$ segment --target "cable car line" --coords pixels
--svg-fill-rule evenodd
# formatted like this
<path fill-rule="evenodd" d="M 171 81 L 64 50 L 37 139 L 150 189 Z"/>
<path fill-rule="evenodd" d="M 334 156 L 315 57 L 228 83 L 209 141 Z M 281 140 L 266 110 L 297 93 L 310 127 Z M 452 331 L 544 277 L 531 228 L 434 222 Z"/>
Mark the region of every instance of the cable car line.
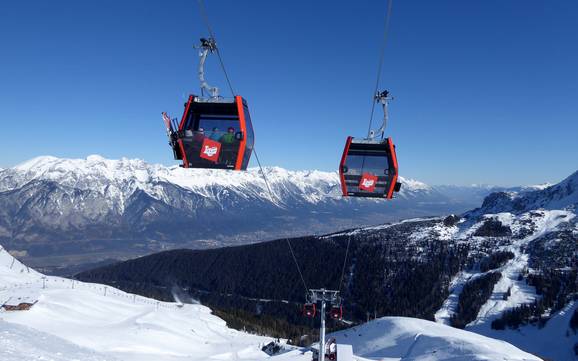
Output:
<path fill-rule="evenodd" d="M 189 95 L 180 123 L 176 122 L 176 118 L 171 118 L 166 112 L 162 113 L 170 146 L 175 160 L 182 160 L 182 168 L 220 169 L 241 171 L 247 168 L 253 151 L 254 143 L 254 133 L 247 101 L 241 95 L 236 95 L 233 88 L 218 49 L 212 29 L 206 13 L 203 0 L 198 0 L 199 8 L 210 36 L 200 39 L 200 44 L 193 47 L 199 50 L 198 78 L 200 82 L 200 96 L 193 94 Z M 216 54 L 232 94 L 232 98 L 225 98 L 219 95 L 219 88 L 210 86 L 205 79 L 205 63 L 209 54 Z"/>
<path fill-rule="evenodd" d="M 207 14 L 205 5 L 204 0 L 198 0 L 201 15 L 209 33 L 210 37 L 215 44 L 215 52 L 219 61 L 222 70 L 224 74 L 230 90 L 232 95 L 232 96 L 236 96 L 231 82 L 227 72 L 219 50 L 216 46 L 216 38 L 212 30 Z"/>
<path fill-rule="evenodd" d="M 380 60 L 379 60 L 375 86 L 372 96 L 372 103 L 369 121 L 368 133 L 368 137 L 370 137 L 373 117 L 375 109 L 375 105 L 378 95 L 379 97 L 378 91 L 381 75 L 384 59 L 384 55 L 385 51 L 390 20 L 392 8 L 392 4 L 393 0 L 388 0 L 386 17 L 383 32 L 383 36 L 382 45 L 380 53 Z"/>
<path fill-rule="evenodd" d="M 209 39 L 202 38 L 199 47 L 199 65 L 198 72 L 202 97 L 190 95 L 180 122 L 170 118 L 167 113 L 162 113 L 174 158 L 183 161 L 182 168 L 197 168 L 246 170 L 252 154 L 254 154 L 272 204 L 277 201 L 268 178 L 262 166 L 254 145 L 254 135 L 248 106 L 246 100 L 235 93 L 218 48 L 212 28 L 207 15 L 204 0 L 198 0 L 199 9 L 209 34 Z M 398 167 L 395 147 L 391 138 L 383 138 L 388 119 L 387 106 L 390 99 L 388 91 L 378 92 L 382 71 L 393 0 L 387 0 L 387 11 L 373 97 L 367 137 L 362 139 L 348 136 L 339 167 L 340 182 L 343 196 L 368 197 L 392 199 L 394 193 L 400 190 L 401 185 L 398 181 Z M 343 304 L 340 295 L 344 282 L 351 245 L 352 235 L 348 237 L 339 283 L 338 290 L 318 289 L 309 289 L 304 277 L 290 239 L 284 238 L 305 290 L 304 316 L 314 318 L 316 314 L 316 304 L 321 302 L 320 355 L 319 360 L 323 361 L 325 357 L 325 319 L 328 314 L 335 321 L 343 318 Z M 221 68 L 234 99 L 226 99 L 219 95 L 219 89 L 208 84 L 205 78 L 204 67 L 208 54 L 217 54 Z M 372 130 L 375 105 L 378 101 L 383 107 L 384 114 L 382 126 L 376 131 Z M 325 306 L 330 305 L 330 311 L 326 313 Z M 377 133 L 381 136 L 380 140 L 376 139 Z"/>
<path fill-rule="evenodd" d="M 216 43 L 203 0 L 198 0 L 199 9 L 208 31 L 209 39 L 201 38 L 199 46 L 194 47 L 200 50 L 198 74 L 200 83 L 201 97 L 190 95 L 180 123 L 170 117 L 165 111 L 162 114 L 170 144 L 175 159 L 183 161 L 182 168 L 197 168 L 246 170 L 252 153 L 255 156 L 272 202 L 275 202 L 275 197 L 257 154 L 254 145 L 254 135 L 247 103 L 242 97 L 235 94 L 223 61 Z M 207 56 L 213 53 L 218 56 L 222 71 L 225 75 L 230 90 L 233 95 L 233 99 L 225 99 L 219 95 L 219 89 L 208 84 L 205 78 L 204 66 Z M 285 238 L 288 247 L 306 292 L 308 288 L 289 238 Z M 221 129 L 227 129 L 227 133 L 222 134 Z M 210 135 L 204 132 L 212 129 Z M 209 97 L 204 97 L 206 91 Z"/>
<path fill-rule="evenodd" d="M 342 269 L 338 291 L 341 292 L 343 282 L 345 273 L 345 270 L 347 262 L 348 256 L 351 240 L 351 234 L 348 238 L 348 240 L 345 255 L 343 264 Z"/>
<path fill-rule="evenodd" d="M 302 272 L 290 241 L 286 236 L 285 240 L 287 244 L 298 272 L 306 292 L 307 293 L 309 289 L 308 288 L 304 278 Z M 274 195 L 270 186 L 266 175 L 261 164 L 255 148 L 254 146 L 253 152 L 257 161 L 263 179 L 266 185 L 271 201 L 274 202 Z"/>
<path fill-rule="evenodd" d="M 388 91 L 378 91 L 382 71 L 391 15 L 393 0 L 387 0 L 387 13 L 385 17 L 383 32 L 383 38 L 379 60 L 369 120 L 367 138 L 361 138 L 347 137 L 344 149 L 339 166 L 339 175 L 343 197 L 351 196 L 356 197 L 392 199 L 395 192 L 399 192 L 401 184 L 398 180 L 399 171 L 395 146 L 391 137 L 384 138 L 385 128 L 387 124 L 387 106 L 390 99 Z M 376 130 L 372 130 L 376 102 L 382 104 L 384 115 L 381 126 Z"/>

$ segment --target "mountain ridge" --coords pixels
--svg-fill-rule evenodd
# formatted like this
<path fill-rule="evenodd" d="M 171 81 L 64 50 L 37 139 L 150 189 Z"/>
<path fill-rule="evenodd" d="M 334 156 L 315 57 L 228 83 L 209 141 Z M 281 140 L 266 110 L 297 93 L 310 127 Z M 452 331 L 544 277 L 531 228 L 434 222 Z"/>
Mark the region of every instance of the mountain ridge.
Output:
<path fill-rule="evenodd" d="M 492 193 L 485 198 L 481 207 L 466 213 L 470 216 L 474 216 L 486 213 L 513 212 L 518 214 L 535 209 L 548 209 L 546 210 L 575 208 L 578 207 L 578 170 L 557 184 L 524 192 L 504 191 Z"/>
<path fill-rule="evenodd" d="M 109 253 L 101 257 L 128 257 L 178 247 L 203 248 L 247 243 L 280 237 L 322 233 L 407 218 L 465 211 L 476 204 L 460 199 L 454 200 L 433 187 L 413 179 L 401 178 L 402 190 L 392 202 L 342 197 L 337 172 L 307 171 L 290 171 L 277 167 L 263 168 L 274 196 L 269 194 L 260 169 L 252 168 L 245 172 L 226 172 L 217 170 L 189 169 L 152 164 L 136 159 L 109 160 L 96 154 L 83 159 L 67 159 L 50 156 L 37 157 L 13 167 L 0 171 L 0 239 L 9 249 L 26 253 L 33 258 L 67 254 L 78 256 L 88 253 Z"/>

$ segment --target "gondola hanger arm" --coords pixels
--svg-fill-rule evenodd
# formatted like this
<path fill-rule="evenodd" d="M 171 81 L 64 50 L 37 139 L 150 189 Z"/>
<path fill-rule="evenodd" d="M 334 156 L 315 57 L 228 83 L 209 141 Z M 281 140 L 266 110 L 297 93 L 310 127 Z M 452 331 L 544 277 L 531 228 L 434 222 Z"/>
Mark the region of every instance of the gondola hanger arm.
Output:
<path fill-rule="evenodd" d="M 381 126 L 376 130 L 370 130 L 368 136 L 368 140 L 373 140 L 380 135 L 382 140 L 387 125 L 388 117 L 388 102 L 394 98 L 389 96 L 389 91 L 385 90 L 383 91 L 379 91 L 375 93 L 374 101 L 381 104 L 383 109 L 383 118 Z"/>
<path fill-rule="evenodd" d="M 205 90 L 209 94 L 211 99 L 215 99 L 219 98 L 219 87 L 214 87 L 209 85 L 205 78 L 205 72 L 204 68 L 207 57 L 209 54 L 217 51 L 217 46 L 214 38 L 211 37 L 207 39 L 205 38 L 200 38 L 200 45 L 194 47 L 195 49 L 199 49 L 199 55 L 200 59 L 199 63 L 198 72 L 201 90 Z"/>

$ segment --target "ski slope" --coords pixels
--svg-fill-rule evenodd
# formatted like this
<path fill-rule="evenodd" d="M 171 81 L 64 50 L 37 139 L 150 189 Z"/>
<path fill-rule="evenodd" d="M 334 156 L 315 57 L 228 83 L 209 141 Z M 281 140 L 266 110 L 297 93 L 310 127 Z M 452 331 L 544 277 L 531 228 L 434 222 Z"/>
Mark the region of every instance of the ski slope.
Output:
<path fill-rule="evenodd" d="M 540 355 L 546 359 L 559 361 L 568 360 L 577 360 L 578 358 L 574 353 L 573 348 L 578 341 L 578 336 L 569 329 L 570 318 L 575 310 L 578 309 L 578 302 L 574 301 L 569 303 L 564 309 L 553 316 L 542 329 L 532 325 L 521 326 L 519 329 L 493 330 L 488 323 L 477 324 L 466 327 L 466 330 L 491 337 L 500 339 L 532 352 Z"/>
<path fill-rule="evenodd" d="M 223 320 L 211 314 L 210 309 L 201 305 L 182 305 L 158 301 L 126 293 L 108 286 L 80 282 L 57 277 L 46 277 L 14 260 L 3 248 L 0 252 L 0 298 L 2 302 L 19 297 L 37 297 L 37 303 L 28 311 L 4 312 L 0 314 L 4 322 L 0 322 L 0 340 L 2 360 L 7 359 L 11 352 L 21 349 L 23 354 L 14 356 L 14 360 L 37 359 L 60 360 L 52 355 L 68 349 L 71 353 L 70 359 L 143 361 L 154 360 L 206 360 L 210 359 L 229 360 L 243 359 L 254 360 L 264 359 L 268 356 L 259 350 L 261 345 L 272 340 L 269 338 L 247 334 L 228 328 Z M 39 358 L 32 358 L 27 349 L 35 349 Z M 17 336 L 30 333 L 25 339 Z"/>
<path fill-rule="evenodd" d="M 388 361 L 449 360 L 455 361 L 462 360 L 475 361 L 479 360 L 526 361 L 541 360 L 535 356 L 522 351 L 504 341 L 500 341 L 426 320 L 402 317 L 384 317 L 353 328 L 341 331 L 331 335 L 339 343 L 345 343 L 352 344 L 354 353 L 364 358 Z"/>
<path fill-rule="evenodd" d="M 534 287 L 529 285 L 523 280 L 518 279 L 519 274 L 529 266 L 527 253 L 523 252 L 523 248 L 536 239 L 567 225 L 575 219 L 576 214 L 569 210 L 548 210 L 542 209 L 516 215 L 509 212 L 485 215 L 485 217 L 498 219 L 504 225 L 509 226 L 514 234 L 518 233 L 523 226 L 531 221 L 535 228 L 532 233 L 501 248 L 514 254 L 514 258 L 510 260 L 500 267 L 487 272 L 499 271 L 502 275 L 501 279 L 495 284 L 490 297 L 481 307 L 475 320 L 466 326 L 466 330 L 490 337 L 506 341 L 540 356 L 555 360 L 576 360 L 573 350 L 574 344 L 578 342 L 578 337 L 569 330 L 569 320 L 577 305 L 573 302 L 550 319 L 543 329 L 532 325 L 521 327 L 517 330 L 492 330 L 491 325 L 492 321 L 501 317 L 504 312 L 523 304 L 531 303 L 539 297 Z M 435 315 L 436 321 L 443 324 L 449 324 L 451 316 L 456 312 L 459 296 L 465 284 L 484 274 L 478 271 L 464 270 L 455 277 L 450 286 L 450 295 Z M 464 238 L 474 233 L 483 221 L 465 228 L 457 236 Z M 510 297 L 503 297 L 509 289 Z"/>
<path fill-rule="evenodd" d="M 273 339 L 229 329 L 223 320 L 211 314 L 211 310 L 203 305 L 162 302 L 126 293 L 112 287 L 99 284 L 85 283 L 63 278 L 45 276 L 22 264 L 0 247 L 0 302 L 21 299 L 36 304 L 28 311 L 0 312 L 0 361 L 35 360 L 66 361 L 167 361 L 234 360 L 311 361 L 311 349 L 285 346 L 279 355 L 270 356 L 261 351 L 261 347 Z M 354 360 L 426 360 L 431 361 L 508 360 L 539 360 L 506 343 L 428 321 L 394 317 L 381 319 L 355 328 L 334 334 L 341 343 L 353 345 Z"/>

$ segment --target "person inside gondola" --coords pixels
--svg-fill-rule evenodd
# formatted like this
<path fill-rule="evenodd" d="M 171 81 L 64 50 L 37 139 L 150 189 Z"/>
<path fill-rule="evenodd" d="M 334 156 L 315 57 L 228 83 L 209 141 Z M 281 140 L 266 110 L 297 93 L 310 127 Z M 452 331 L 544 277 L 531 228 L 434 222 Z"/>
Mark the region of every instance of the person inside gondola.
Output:
<path fill-rule="evenodd" d="M 233 165 L 235 161 L 236 155 L 236 148 L 237 148 L 235 136 L 235 129 L 232 127 L 228 127 L 227 132 L 218 140 L 222 144 L 221 157 L 220 162 L 229 165 Z"/>
<path fill-rule="evenodd" d="M 199 144 L 199 148 L 202 143 L 205 137 L 204 130 L 203 128 L 199 128 L 198 130 L 194 132 L 193 137 L 193 143 L 195 144 Z"/>
<path fill-rule="evenodd" d="M 233 144 L 235 140 L 235 130 L 233 127 L 229 127 L 227 131 L 219 140 L 222 144 Z"/>
<path fill-rule="evenodd" d="M 187 143 L 185 140 L 185 146 L 187 149 L 186 151 L 190 154 L 198 154 L 201 149 L 203 141 L 205 138 L 204 129 L 200 127 L 197 131 L 186 130 L 185 135 L 190 139 Z"/>
<path fill-rule="evenodd" d="M 219 141 L 221 137 L 221 133 L 217 127 L 214 127 L 212 130 L 212 131 L 209 136 L 210 139 L 215 141 Z"/>

